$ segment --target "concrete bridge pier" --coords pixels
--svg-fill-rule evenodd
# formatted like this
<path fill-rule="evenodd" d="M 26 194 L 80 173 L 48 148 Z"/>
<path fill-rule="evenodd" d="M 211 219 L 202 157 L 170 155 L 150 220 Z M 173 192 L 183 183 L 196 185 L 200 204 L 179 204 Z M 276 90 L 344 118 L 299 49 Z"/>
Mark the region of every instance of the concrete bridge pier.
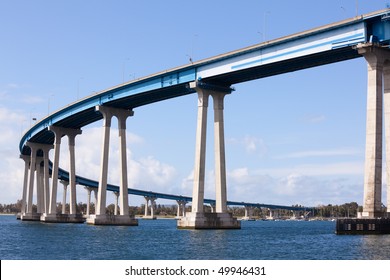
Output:
<path fill-rule="evenodd" d="M 384 110 L 385 124 L 386 167 L 387 181 L 388 188 L 387 197 L 388 212 L 389 210 L 390 194 L 389 190 L 390 182 L 390 51 L 370 43 L 368 44 L 359 44 L 357 48 L 359 54 L 363 55 L 367 62 L 368 68 L 367 104 L 366 137 L 365 167 L 364 184 L 364 192 L 363 211 L 360 216 L 363 218 L 379 218 L 384 216 L 381 199 L 382 193 L 382 158 L 383 114 Z"/>
<path fill-rule="evenodd" d="M 279 210 L 277 209 L 269 209 L 269 216 L 266 218 L 270 220 L 278 219 L 279 217 Z"/>
<path fill-rule="evenodd" d="M 36 176 L 36 185 L 37 189 L 36 191 L 37 197 L 36 195 L 37 201 L 37 213 L 41 215 L 45 211 L 44 206 L 44 201 L 43 178 L 43 168 L 41 165 L 42 161 L 43 163 L 43 158 L 41 157 L 37 157 L 36 170 L 35 174 Z"/>
<path fill-rule="evenodd" d="M 46 213 L 48 204 L 49 186 L 49 174 L 48 155 L 49 151 L 52 147 L 52 145 L 48 145 L 36 143 L 28 142 L 26 145 L 30 147 L 31 152 L 30 157 L 21 157 L 25 162 L 25 174 L 22 199 L 22 207 L 20 217 L 21 220 L 39 221 L 41 213 Z M 36 183 L 37 193 L 36 191 L 37 203 L 37 213 L 32 213 L 34 183 Z M 42 152 L 43 157 L 37 155 Z M 43 167 L 40 166 L 43 162 Z M 33 181 L 35 176 L 35 182 Z"/>
<path fill-rule="evenodd" d="M 95 110 L 99 112 L 103 115 L 103 142 L 101 158 L 101 167 L 98 191 L 98 198 L 96 208 L 96 215 L 90 215 L 87 219 L 87 224 L 98 225 L 126 225 L 130 226 L 134 225 L 138 225 L 138 221 L 133 217 L 129 215 L 128 196 L 127 158 L 126 141 L 126 121 L 129 116 L 133 116 L 134 112 L 131 110 L 127 110 L 102 106 L 96 106 Z M 108 170 L 109 148 L 111 121 L 114 116 L 118 119 L 119 142 L 120 166 L 121 173 L 120 178 L 120 215 L 111 216 L 106 214 L 106 204 L 107 188 Z"/>
<path fill-rule="evenodd" d="M 244 217 L 243 216 L 242 220 L 254 220 L 253 216 L 253 212 L 254 208 L 250 206 L 245 206 L 244 208 L 245 212 Z"/>
<path fill-rule="evenodd" d="M 144 214 L 143 219 L 146 219 L 153 220 L 157 218 L 154 216 L 155 200 L 158 198 L 154 197 L 151 197 L 145 196 L 145 216 Z M 149 213 L 149 209 L 150 207 L 150 216 Z M 149 207 L 149 202 L 150 202 L 150 206 Z"/>
<path fill-rule="evenodd" d="M 87 190 L 87 207 L 85 217 L 88 217 L 90 215 L 90 211 L 91 197 L 91 193 L 92 189 L 88 187 L 85 187 L 83 188 Z"/>
<path fill-rule="evenodd" d="M 74 129 L 54 126 L 50 126 L 49 130 L 53 132 L 54 136 L 54 156 L 52 170 L 52 184 L 49 201 L 48 211 L 41 215 L 40 220 L 44 222 L 55 223 L 81 223 L 85 221 L 82 215 L 76 212 L 76 207 L 77 203 L 76 198 L 76 185 L 75 154 L 75 137 L 83 132 L 79 129 Z M 59 164 L 61 141 L 64 136 L 68 136 L 69 162 L 69 180 L 70 196 L 69 200 L 70 210 L 69 214 L 64 214 L 64 208 L 62 209 L 62 214 L 57 214 L 57 193 L 59 177 L 58 179 Z M 63 201 L 63 208 L 67 201 Z M 66 200 L 66 193 L 64 189 L 64 191 Z"/>
<path fill-rule="evenodd" d="M 186 217 L 186 207 L 187 201 L 182 200 L 178 200 L 176 201 L 178 205 L 177 211 L 177 215 L 176 218 L 179 219 L 181 217 Z"/>
<path fill-rule="evenodd" d="M 63 193 L 62 208 L 62 212 L 61 212 L 62 214 L 66 214 L 66 202 L 67 194 L 67 190 L 69 183 L 68 181 L 61 180 L 60 182 L 63 186 Z"/>
<path fill-rule="evenodd" d="M 300 219 L 300 212 L 298 211 L 291 210 L 292 213 L 292 217 L 289 219 L 294 220 Z"/>
<path fill-rule="evenodd" d="M 366 43 L 357 45 L 357 51 L 366 59 L 368 76 L 367 83 L 366 135 L 364 186 L 363 211 L 358 214 L 358 219 L 352 219 L 346 218 L 337 220 L 336 229 L 337 234 L 386 234 L 390 233 L 390 131 L 390 49 L 371 43 Z M 387 187 L 387 214 L 382 210 L 382 166 L 383 138 L 383 124 L 385 128 L 386 165 Z M 384 125 L 383 122 L 383 114 L 384 116 Z"/>
<path fill-rule="evenodd" d="M 22 195 L 21 206 L 20 213 L 18 213 L 17 218 L 20 219 L 22 214 L 26 213 L 26 204 L 27 190 L 28 178 L 30 163 L 31 156 L 24 155 L 20 155 L 20 158 L 24 161 L 25 165 L 24 172 L 24 177 Z"/>
<path fill-rule="evenodd" d="M 119 193 L 117 192 L 113 192 L 113 193 L 115 197 L 114 211 L 114 215 L 118 215 L 118 209 L 119 197 Z"/>
<path fill-rule="evenodd" d="M 85 219 L 86 218 L 90 215 L 91 215 L 91 196 L 92 192 L 94 193 L 94 197 L 95 211 L 96 211 L 97 193 L 96 189 L 89 187 L 84 187 L 84 188 L 87 192 L 87 207 L 85 215 Z"/>
<path fill-rule="evenodd" d="M 226 168 L 225 163 L 224 126 L 223 110 L 224 108 L 223 103 L 225 95 L 231 93 L 232 89 L 229 87 L 224 87 L 211 85 L 200 82 L 191 82 L 190 87 L 196 90 L 198 94 L 198 109 L 197 126 L 195 156 L 194 179 L 192 202 L 192 211 L 178 221 L 177 227 L 181 229 L 238 229 L 241 227 L 240 222 L 227 212 Z M 206 148 L 207 114 L 209 95 L 212 96 L 214 103 L 214 143 L 215 169 L 216 213 L 205 213 L 203 209 L 204 199 L 205 170 Z"/>

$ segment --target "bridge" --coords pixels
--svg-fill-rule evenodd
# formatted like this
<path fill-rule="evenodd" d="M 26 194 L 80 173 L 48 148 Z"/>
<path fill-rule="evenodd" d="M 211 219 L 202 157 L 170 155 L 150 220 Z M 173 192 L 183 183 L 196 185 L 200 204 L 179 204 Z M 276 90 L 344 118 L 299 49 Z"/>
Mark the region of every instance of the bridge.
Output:
<path fill-rule="evenodd" d="M 132 194 L 145 196 L 147 202 L 157 197 L 192 203 L 191 211 L 178 221 L 178 228 L 240 228 L 240 224 L 227 210 L 227 205 L 256 205 L 251 203 L 243 204 L 227 201 L 227 189 L 225 159 L 224 128 L 224 99 L 235 90 L 232 86 L 239 83 L 337 62 L 364 57 L 368 65 L 366 151 L 363 217 L 377 218 L 383 215 L 381 210 L 382 166 L 382 112 L 385 107 L 386 135 L 386 147 L 390 147 L 390 108 L 389 99 L 390 85 L 389 51 L 390 31 L 389 10 L 386 9 L 259 44 L 161 72 L 102 91 L 75 102 L 39 121 L 23 135 L 19 146 L 21 157 L 25 162 L 21 216 L 22 220 L 40 220 L 46 222 L 58 222 L 59 218 L 56 212 L 56 200 L 59 179 L 70 185 L 70 213 L 65 220 L 76 223 L 79 218 L 76 212 L 76 185 L 80 185 L 97 190 L 96 213 L 87 217 L 87 224 L 136 225 L 138 221 L 128 215 L 128 194 Z M 198 116 L 197 120 L 193 196 L 186 197 L 148 192 L 128 188 L 126 148 L 126 120 L 134 114 L 134 109 L 156 102 L 195 93 L 198 97 Z M 76 136 L 82 134 L 82 127 L 101 120 L 103 124 L 103 137 L 100 176 L 98 181 L 77 176 L 75 164 Z M 204 186 L 206 153 L 205 148 L 208 105 L 210 95 L 213 99 L 214 119 L 214 142 L 216 198 L 212 200 L 204 199 Z M 120 158 L 120 187 L 107 184 L 111 121 L 114 116 L 118 119 Z M 105 214 L 107 190 L 118 193 L 120 214 L 112 217 Z M 61 138 L 68 136 L 69 154 L 69 172 L 59 168 Z M 38 209 L 37 215 L 31 211 L 35 184 Z M 216 204 L 213 213 L 204 213 L 204 203 Z M 261 207 L 277 208 L 284 207 L 261 204 L 255 204 Z M 48 154 L 54 148 L 54 159 L 50 162 Z M 388 148 L 386 157 L 390 159 L 390 148 Z M 387 164 L 388 176 L 390 176 L 390 164 Z M 386 205 L 390 205 L 390 190 Z"/>

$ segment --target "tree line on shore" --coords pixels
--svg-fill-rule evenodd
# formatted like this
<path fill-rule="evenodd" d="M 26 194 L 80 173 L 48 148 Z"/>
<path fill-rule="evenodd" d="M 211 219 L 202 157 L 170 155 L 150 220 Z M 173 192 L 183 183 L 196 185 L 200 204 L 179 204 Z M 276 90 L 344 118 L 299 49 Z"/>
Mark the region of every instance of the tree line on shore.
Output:
<path fill-rule="evenodd" d="M 316 207 L 311 211 L 300 212 L 298 216 L 305 216 L 327 218 L 350 217 L 357 217 L 357 213 L 362 211 L 362 207 L 355 202 L 351 202 L 340 205 L 334 205 L 330 204 L 326 205 L 320 205 Z M 156 204 L 154 208 L 154 214 L 158 216 L 177 216 L 177 205 L 166 205 Z M 20 212 L 21 206 L 21 200 L 19 200 L 15 203 L 9 204 L 0 204 L 0 213 L 13 214 Z M 137 216 L 141 216 L 144 215 L 145 209 L 145 205 L 141 204 L 140 206 L 129 206 L 129 214 Z M 269 209 L 263 208 L 253 208 L 252 212 L 252 216 L 262 218 L 269 216 Z M 241 217 L 245 215 L 245 211 L 244 207 L 229 207 L 228 211 L 237 217 Z M 87 204 L 81 202 L 77 204 L 77 213 L 81 213 L 83 214 L 87 213 Z M 278 210 L 278 216 L 287 218 L 293 215 L 292 211 L 288 210 Z M 115 204 L 111 204 L 106 207 L 106 213 L 112 215 L 115 211 Z M 62 213 L 62 204 L 57 202 L 57 213 Z M 95 207 L 94 203 L 91 203 L 90 208 L 90 213 L 95 213 Z M 211 207 L 206 205 L 204 211 L 207 212 L 211 212 Z M 69 204 L 66 204 L 65 213 L 69 213 Z M 37 212 L 37 207 L 33 204 L 33 212 Z M 191 206 L 187 206 L 186 209 L 187 212 L 191 211 Z M 291 205 L 295 207 L 303 207 L 300 205 Z M 385 207 L 382 211 L 386 211 Z"/>

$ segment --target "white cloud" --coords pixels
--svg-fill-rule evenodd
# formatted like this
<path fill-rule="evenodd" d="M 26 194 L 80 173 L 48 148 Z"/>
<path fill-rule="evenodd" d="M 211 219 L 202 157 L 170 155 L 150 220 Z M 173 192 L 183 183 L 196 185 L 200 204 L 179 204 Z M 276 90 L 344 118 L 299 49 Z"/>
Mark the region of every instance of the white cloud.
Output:
<path fill-rule="evenodd" d="M 303 167 L 291 169 L 286 168 L 280 169 L 252 169 L 244 167 L 235 169 L 228 172 L 228 194 L 230 200 L 271 204 L 288 205 L 299 204 L 309 206 L 315 206 L 319 204 L 338 204 L 353 201 L 362 202 L 363 194 L 363 185 L 362 170 L 351 175 L 349 169 L 351 165 L 345 164 L 343 168 L 337 164 L 333 164 L 334 168 L 330 171 L 323 171 L 329 167 L 325 165 L 312 166 L 312 170 Z M 335 173 L 336 169 L 340 172 Z"/>
<path fill-rule="evenodd" d="M 247 135 L 242 138 L 231 138 L 227 140 L 228 143 L 234 145 L 238 145 L 242 146 L 245 150 L 247 154 L 257 154 L 261 156 L 262 157 L 266 155 L 268 151 L 268 149 L 263 139 L 253 136 Z"/>
<path fill-rule="evenodd" d="M 159 160 L 150 155 L 134 158 L 132 150 L 136 149 L 137 145 L 141 145 L 145 142 L 142 137 L 131 133 L 127 133 L 127 153 L 128 183 L 130 188 L 135 188 L 148 190 L 158 192 L 165 192 L 174 191 L 175 183 L 177 179 L 177 172 L 174 167 Z M 100 173 L 101 152 L 102 140 L 102 129 L 99 127 L 95 127 L 84 130 L 82 135 L 77 136 L 76 141 L 76 168 L 79 175 L 98 181 Z M 119 148 L 118 133 L 116 128 L 111 129 L 108 174 L 108 180 L 110 184 L 119 184 L 120 179 Z M 67 140 L 63 141 L 61 156 L 61 165 L 67 170 L 68 164 Z"/>
<path fill-rule="evenodd" d="M 18 145 L 20 138 L 19 130 L 17 129 L 23 120 L 23 115 L 0 106 L 0 129 L 1 133 L 0 142 L 0 154 L 1 158 L 0 165 L 0 177 L 1 199 L 0 203 L 13 203 L 21 198 L 23 180 L 24 166 L 23 161 L 19 159 Z"/>
<path fill-rule="evenodd" d="M 326 119 L 325 115 L 309 115 L 304 117 L 304 121 L 306 122 L 315 124 L 316 123 L 324 122 Z"/>
<path fill-rule="evenodd" d="M 352 156 L 361 154 L 361 151 L 351 148 L 339 148 L 341 149 L 321 150 L 312 150 L 295 152 L 275 157 L 277 159 L 300 158 L 315 157 L 322 157 L 343 156 Z"/>

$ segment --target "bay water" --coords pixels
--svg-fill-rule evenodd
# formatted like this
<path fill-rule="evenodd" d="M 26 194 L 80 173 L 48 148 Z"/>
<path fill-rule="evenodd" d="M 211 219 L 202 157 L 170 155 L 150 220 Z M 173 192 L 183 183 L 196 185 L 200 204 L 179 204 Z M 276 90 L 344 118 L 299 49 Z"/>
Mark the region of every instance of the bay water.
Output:
<path fill-rule="evenodd" d="M 390 235 L 335 235 L 335 221 L 242 221 L 242 230 L 180 230 L 176 228 L 176 219 L 139 220 L 139 226 L 134 227 L 116 226 L 93 226 L 85 224 L 49 224 L 38 222 L 29 222 L 17 220 L 15 216 L 0 216 L 0 260 L 7 260 L 185 260 L 335 260 L 390 260 Z"/>

